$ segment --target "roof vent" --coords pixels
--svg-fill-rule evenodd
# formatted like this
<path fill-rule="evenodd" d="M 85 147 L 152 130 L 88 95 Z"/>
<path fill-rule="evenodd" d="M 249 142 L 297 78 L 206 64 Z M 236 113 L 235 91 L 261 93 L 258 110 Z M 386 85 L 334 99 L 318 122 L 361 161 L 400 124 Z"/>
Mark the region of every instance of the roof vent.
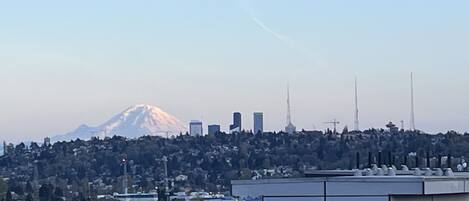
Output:
<path fill-rule="evenodd" d="M 362 173 L 362 171 L 358 169 L 355 169 L 354 172 L 354 176 L 363 176 Z"/>
<path fill-rule="evenodd" d="M 375 164 L 373 164 L 371 169 L 374 175 L 377 174 L 378 168 L 379 167 Z"/>
<path fill-rule="evenodd" d="M 388 176 L 396 176 L 396 172 L 394 168 L 390 167 L 388 170 Z"/>
<path fill-rule="evenodd" d="M 435 171 L 435 176 L 443 176 L 444 174 L 442 169 L 440 168 L 436 168 Z"/>
<path fill-rule="evenodd" d="M 373 171 L 369 168 L 365 169 L 364 172 L 365 176 L 373 176 Z"/>
<path fill-rule="evenodd" d="M 383 171 L 384 175 L 387 175 L 388 173 L 388 167 L 386 165 L 382 165 L 381 168 Z"/>
<path fill-rule="evenodd" d="M 375 175 L 380 176 L 384 176 L 385 174 L 383 169 L 382 168 L 378 168 L 377 170 L 377 174 Z"/>
<path fill-rule="evenodd" d="M 401 165 L 403 171 L 409 171 L 409 169 L 407 165 Z"/>
<path fill-rule="evenodd" d="M 429 168 L 424 168 L 424 175 L 427 176 L 432 176 L 433 173 L 431 169 Z"/>
<path fill-rule="evenodd" d="M 454 174 L 451 168 L 446 168 L 445 171 L 444 176 L 452 176 L 450 177 L 454 176 Z"/>
<path fill-rule="evenodd" d="M 414 176 L 421 176 L 422 174 L 420 169 L 418 168 L 414 168 Z"/>

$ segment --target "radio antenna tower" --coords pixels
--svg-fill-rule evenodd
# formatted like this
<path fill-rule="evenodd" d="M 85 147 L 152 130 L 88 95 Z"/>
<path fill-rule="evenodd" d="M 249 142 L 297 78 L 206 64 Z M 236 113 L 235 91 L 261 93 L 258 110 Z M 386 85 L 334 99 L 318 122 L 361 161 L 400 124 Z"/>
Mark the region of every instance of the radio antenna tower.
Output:
<path fill-rule="evenodd" d="M 290 96 L 290 88 L 288 83 L 287 86 L 287 120 L 287 126 L 285 128 L 285 132 L 289 134 L 292 134 L 296 132 L 296 128 L 293 124 L 291 118 L 291 113 Z"/>
<path fill-rule="evenodd" d="M 355 77 L 355 108 L 354 125 L 354 129 L 355 131 L 359 131 L 360 127 L 359 129 L 359 118 L 358 101 L 358 90 L 357 81 L 357 77 Z"/>
<path fill-rule="evenodd" d="M 415 117 L 414 108 L 415 110 L 414 105 L 414 86 L 413 73 L 411 73 L 411 106 L 410 123 L 410 129 L 411 131 L 415 131 L 416 130 L 415 125 Z"/>
<path fill-rule="evenodd" d="M 291 112 L 290 97 L 290 88 L 288 83 L 287 86 L 287 118 L 286 116 L 287 122 L 286 121 L 287 125 L 291 124 Z"/>

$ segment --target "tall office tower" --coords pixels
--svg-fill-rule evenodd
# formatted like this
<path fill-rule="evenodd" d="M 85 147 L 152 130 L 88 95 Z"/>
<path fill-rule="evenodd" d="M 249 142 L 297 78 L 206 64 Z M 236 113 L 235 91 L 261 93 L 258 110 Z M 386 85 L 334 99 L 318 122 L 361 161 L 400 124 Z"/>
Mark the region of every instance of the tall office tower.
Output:
<path fill-rule="evenodd" d="M 293 124 L 291 118 L 291 112 L 290 99 L 290 95 L 289 84 L 287 87 L 287 126 L 285 128 L 285 132 L 289 134 L 292 134 L 296 132 L 296 128 Z"/>
<path fill-rule="evenodd" d="M 201 121 L 194 120 L 190 122 L 190 127 L 189 125 L 190 129 L 189 129 L 190 131 L 190 135 L 193 136 L 202 136 L 203 134 L 203 126 Z"/>
<path fill-rule="evenodd" d="M 209 135 L 213 135 L 220 132 L 220 125 L 208 125 L 208 133 Z"/>
<path fill-rule="evenodd" d="M 3 153 L 4 155 L 7 154 L 7 145 L 6 141 L 3 141 Z"/>
<path fill-rule="evenodd" d="M 233 123 L 234 124 L 230 125 L 230 133 L 232 133 L 241 132 L 242 128 L 242 123 L 241 114 L 240 112 L 237 112 L 233 113 Z"/>
<path fill-rule="evenodd" d="M 255 134 L 260 132 L 261 134 L 263 131 L 263 113 L 261 112 L 254 112 L 253 115 L 253 120 L 254 124 L 253 128 L 254 126 L 253 133 Z"/>

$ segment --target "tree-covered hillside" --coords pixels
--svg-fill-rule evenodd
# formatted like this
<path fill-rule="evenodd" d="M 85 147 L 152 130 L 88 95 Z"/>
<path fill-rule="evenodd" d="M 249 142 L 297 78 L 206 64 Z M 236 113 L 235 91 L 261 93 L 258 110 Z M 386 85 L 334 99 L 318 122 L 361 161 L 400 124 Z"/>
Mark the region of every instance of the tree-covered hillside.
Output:
<path fill-rule="evenodd" d="M 330 132 L 302 132 L 292 135 L 281 133 L 271 133 L 255 134 L 249 133 L 227 134 L 221 133 L 211 136 L 195 137 L 184 135 L 171 139 L 147 136 L 136 139 L 127 139 L 117 136 L 101 140 L 96 138 L 88 141 L 78 140 L 67 142 L 59 142 L 49 146 L 44 146 L 19 144 L 9 149 L 7 153 L 0 158 L 0 176 L 7 179 L 8 189 L 13 195 L 25 198 L 29 195 L 38 199 L 40 186 L 54 188 L 49 185 L 61 187 L 60 194 L 67 198 L 94 197 L 99 194 L 109 194 L 122 191 L 123 172 L 122 159 L 126 158 L 128 162 L 129 191 L 150 191 L 163 186 L 165 178 L 163 157 L 167 156 L 168 174 L 172 191 L 203 190 L 215 192 L 229 192 L 230 180 L 273 177 L 299 177 L 307 169 L 342 169 L 355 168 L 357 152 L 360 156 L 360 168 L 368 166 L 369 162 L 386 164 L 391 163 L 397 166 L 405 162 L 412 167 L 419 161 L 419 166 L 425 166 L 427 157 L 433 168 L 448 163 L 440 159 L 449 155 L 453 156 L 451 167 L 456 167 L 462 157 L 469 157 L 469 135 L 450 132 L 445 134 L 429 135 L 416 132 L 390 132 L 372 129 L 359 133 L 346 132 L 341 135 L 335 135 Z M 367 158 L 372 153 L 371 161 Z"/>

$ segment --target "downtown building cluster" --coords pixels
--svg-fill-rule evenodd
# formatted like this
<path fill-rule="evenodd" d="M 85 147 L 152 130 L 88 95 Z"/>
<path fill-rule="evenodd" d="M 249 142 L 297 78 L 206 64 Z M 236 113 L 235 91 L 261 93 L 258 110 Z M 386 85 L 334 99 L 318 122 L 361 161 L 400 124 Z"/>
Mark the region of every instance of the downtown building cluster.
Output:
<path fill-rule="evenodd" d="M 251 132 L 256 133 L 260 133 L 264 132 L 264 116 L 262 112 L 254 112 L 253 115 L 253 126 Z M 229 133 L 238 133 L 244 131 L 242 125 L 242 114 L 239 112 L 234 112 L 233 115 L 233 122 L 229 127 Z M 201 136 L 205 135 L 202 121 L 196 120 L 192 120 L 189 124 L 189 134 L 192 136 Z M 206 127 L 208 127 L 207 132 L 206 134 L 211 135 L 221 132 L 221 126 L 217 124 L 211 124 Z"/>
<path fill-rule="evenodd" d="M 290 97 L 290 90 L 288 85 L 287 90 L 287 106 L 286 125 L 284 131 L 289 134 L 292 134 L 296 132 L 296 126 L 292 122 L 291 112 Z M 253 126 L 251 132 L 255 134 L 264 132 L 264 114 L 261 112 L 253 112 Z M 237 133 L 245 131 L 242 126 L 242 114 L 239 112 L 233 112 L 233 123 L 229 127 L 229 133 L 234 134 L 232 133 Z M 198 120 L 192 120 L 189 124 L 189 134 L 192 136 L 200 136 L 204 135 L 203 128 L 203 123 Z M 208 126 L 208 135 L 212 135 L 221 132 L 220 125 L 213 124 Z"/>

